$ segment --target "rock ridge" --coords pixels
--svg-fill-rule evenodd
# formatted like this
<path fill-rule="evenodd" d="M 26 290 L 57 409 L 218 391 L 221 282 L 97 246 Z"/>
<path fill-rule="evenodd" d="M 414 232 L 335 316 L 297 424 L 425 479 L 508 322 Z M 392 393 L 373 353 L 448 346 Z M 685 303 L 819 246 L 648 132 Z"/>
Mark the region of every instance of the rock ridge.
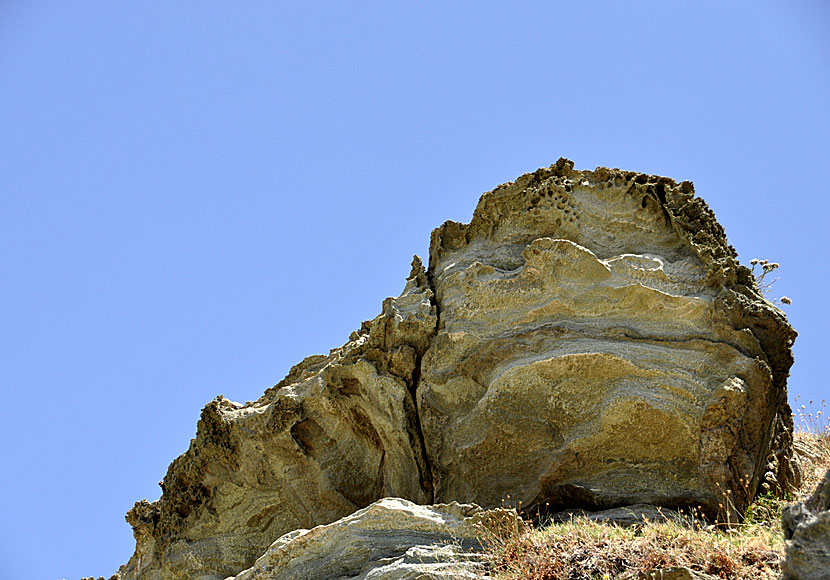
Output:
<path fill-rule="evenodd" d="M 382 313 L 353 332 L 348 343 L 325 355 L 310 356 L 290 369 L 288 376 L 252 403 L 241 405 L 219 396 L 204 408 L 189 449 L 172 463 L 162 483 L 162 497 L 154 503 L 140 501 L 126 514 L 137 541 L 136 553 L 120 572 L 122 578 L 189 578 L 195 575 L 224 578 L 248 567 L 275 538 L 289 531 L 334 521 L 383 497 L 396 496 L 421 504 L 432 503 L 431 477 L 414 400 L 419 360 L 428 346 L 438 320 L 422 261 L 416 257 L 402 295 L 384 300 Z"/>
<path fill-rule="evenodd" d="M 483 194 L 469 224 L 447 221 L 431 233 L 428 268 L 416 255 L 401 296 L 384 299 L 381 313 L 351 334 L 347 343 L 325 355 L 308 356 L 256 401 L 242 405 L 219 396 L 204 408 L 189 448 L 169 466 L 158 502 L 139 501 L 126 515 L 136 538 L 136 553 L 117 575 L 125 580 L 224 579 L 247 569 L 284 533 L 332 523 L 389 496 L 419 504 L 477 504 L 491 509 L 508 498 L 525 508 L 606 509 L 645 504 L 674 508 L 695 505 L 716 518 L 726 489 L 734 493 L 736 513 L 762 489 L 780 494 L 800 476 L 790 461 L 793 425 L 785 389 L 796 334 L 780 310 L 764 299 L 707 204 L 695 195 L 692 182 L 606 168 L 577 172 L 569 159 L 554 163 Z"/>

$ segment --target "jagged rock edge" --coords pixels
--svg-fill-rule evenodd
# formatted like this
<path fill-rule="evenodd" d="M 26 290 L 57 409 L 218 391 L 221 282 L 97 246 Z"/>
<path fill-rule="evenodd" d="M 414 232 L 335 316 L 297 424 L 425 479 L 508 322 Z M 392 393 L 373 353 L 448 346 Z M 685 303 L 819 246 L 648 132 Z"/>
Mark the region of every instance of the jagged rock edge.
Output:
<path fill-rule="evenodd" d="M 751 270 L 737 263 L 737 253 L 726 241 L 725 233 L 705 201 L 695 196 L 693 183 L 686 181 L 679 183 L 670 178 L 599 167 L 592 171 L 574 171 L 572 161 L 561 159 L 555 164 L 523 175 L 513 181 L 498 186 L 490 194 L 507 187 L 526 187 L 536 181 L 542 182 L 552 176 L 567 177 L 573 174 L 611 178 L 620 177 L 631 183 L 627 192 L 643 193 L 658 202 L 672 228 L 709 267 L 710 275 L 722 277 L 724 285 L 733 293 L 721 298 L 720 305 L 735 327 L 750 329 L 766 356 L 778 394 L 776 425 L 771 435 L 778 442 L 770 445 L 775 451 L 766 459 L 773 475 L 767 482 L 767 489 L 778 492 L 785 488 L 792 476 L 788 473 L 792 427 L 792 416 L 786 396 L 786 381 L 792 360 L 791 350 L 787 349 L 782 358 L 772 345 L 775 341 L 775 330 L 788 329 L 787 346 L 791 345 L 796 335 L 786 322 L 784 314 L 771 305 L 764 305 L 764 299 L 755 286 Z M 429 267 L 425 269 L 416 255 L 408 281 L 423 274 L 423 281 L 431 292 L 430 301 L 435 310 L 436 323 L 426 348 L 422 350 L 416 349 L 415 370 L 409 387 L 415 407 L 406 413 L 414 420 L 408 431 L 414 454 L 424 463 L 419 465 L 421 486 L 435 502 L 434 478 L 423 432 L 416 394 L 420 385 L 423 354 L 433 343 L 441 327 L 441 306 L 433 276 L 434 257 L 443 244 L 445 234 L 452 236 L 464 235 L 467 242 L 480 210 L 487 200 L 486 192 L 475 209 L 471 222 L 467 224 L 447 221 L 432 232 L 429 251 Z M 265 391 L 258 401 L 262 401 L 281 388 L 296 381 L 307 373 L 314 373 L 326 366 L 329 355 L 313 355 L 293 366 L 283 380 Z M 153 526 L 159 522 L 160 508 L 159 502 L 139 502 L 127 513 L 127 520 L 134 528 L 141 523 Z M 205 406 L 198 424 L 197 437 L 210 435 L 211 427 L 217 427 L 218 410 L 224 401 L 221 395 Z M 210 492 L 204 488 L 195 490 L 191 490 L 193 504 L 197 506 L 207 500 Z M 184 453 L 173 461 L 168 469 L 168 477 L 179 469 Z M 708 241 L 717 240 L 716 244 L 702 244 L 695 240 L 697 235 L 710 236 Z M 753 316 L 745 316 L 749 304 L 754 308 Z M 368 331 L 367 320 L 358 332 Z M 666 196 L 665 185 L 672 187 Z M 331 352 L 347 347 L 348 343 Z M 168 491 L 162 483 L 163 493 Z"/>

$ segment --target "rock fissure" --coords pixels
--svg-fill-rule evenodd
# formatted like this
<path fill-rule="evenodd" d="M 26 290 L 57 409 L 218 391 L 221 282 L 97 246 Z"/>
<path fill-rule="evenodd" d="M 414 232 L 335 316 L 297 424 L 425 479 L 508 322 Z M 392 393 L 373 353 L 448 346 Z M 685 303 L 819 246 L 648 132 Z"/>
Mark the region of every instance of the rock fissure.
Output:
<path fill-rule="evenodd" d="M 411 392 L 415 407 L 412 414 L 414 431 L 416 436 L 418 448 L 423 459 L 423 466 L 420 475 L 421 487 L 426 490 L 430 497 L 430 503 L 435 503 L 435 489 L 431 464 L 427 450 L 420 418 L 420 412 L 417 407 L 417 395 L 421 377 L 421 373 L 424 351 L 417 354 L 413 376 Z M 427 350 L 433 343 L 441 322 L 441 309 L 435 293 L 435 289 L 429 269 L 424 270 L 421 264 L 425 283 L 430 292 L 429 300 L 434 309 L 435 317 L 435 331 L 430 338 Z M 413 260 L 413 272 L 416 264 Z M 419 264 L 421 260 L 416 256 Z"/>
<path fill-rule="evenodd" d="M 420 419 L 420 414 L 417 409 L 417 389 L 420 382 L 420 374 L 423 355 L 419 355 L 416 360 L 415 370 L 413 376 L 413 385 L 412 394 L 416 406 L 411 414 L 413 418 L 413 428 L 416 438 L 418 448 L 423 461 L 419 476 L 419 481 L 422 488 L 427 491 L 430 498 L 429 503 L 435 503 L 433 476 Z"/>

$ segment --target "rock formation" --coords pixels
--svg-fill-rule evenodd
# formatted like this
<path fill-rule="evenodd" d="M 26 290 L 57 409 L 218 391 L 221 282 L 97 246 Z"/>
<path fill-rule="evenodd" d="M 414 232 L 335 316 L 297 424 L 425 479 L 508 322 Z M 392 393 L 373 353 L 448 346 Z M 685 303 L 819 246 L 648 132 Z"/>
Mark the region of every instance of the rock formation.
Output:
<path fill-rule="evenodd" d="M 257 401 L 242 406 L 220 397 L 205 407 L 190 448 L 169 467 L 158 502 L 139 502 L 127 515 L 137 541 L 136 553 L 120 571 L 122 579 L 222 579 L 249 568 L 282 534 L 333 522 L 390 495 L 420 504 L 460 502 L 492 507 L 508 501 L 526 507 L 607 509 L 641 503 L 673 508 L 694 505 L 715 516 L 728 490 L 733 500 L 725 506 L 739 513 L 760 488 L 779 492 L 798 475 L 790 465 L 792 422 L 785 391 L 795 333 L 781 311 L 763 298 L 706 204 L 694 195 L 692 183 L 610 169 L 575 171 L 571 162 L 561 159 L 555 164 L 483 194 L 470 224 L 447 222 L 432 233 L 428 270 L 416 256 L 402 295 L 384 301 L 381 314 L 352 334 L 348 343 L 328 354 L 306 358 Z"/>
<path fill-rule="evenodd" d="M 155 503 L 139 502 L 127 515 L 137 541 L 136 552 L 121 572 L 123 578 L 226 578 L 250 566 L 276 538 L 292 530 L 329 523 L 386 496 L 402 497 L 421 504 L 433 502 L 432 481 L 426 461 L 413 395 L 421 357 L 436 329 L 436 310 L 421 262 L 416 259 L 407 285 L 400 297 L 384 301 L 383 313 L 354 333 L 350 342 L 326 356 L 311 356 L 291 369 L 287 377 L 252 404 L 239 405 L 220 396 L 205 407 L 189 449 L 172 463 L 163 481 L 161 499 Z"/>
<path fill-rule="evenodd" d="M 687 182 L 604 169 L 577 173 L 567 160 L 484 194 L 469 225 L 447 222 L 432 234 L 429 269 L 440 317 L 438 333 L 424 357 L 416 396 L 438 501 L 474 501 L 493 506 L 508 494 L 525 505 L 606 508 L 635 503 L 675 506 L 695 504 L 714 514 L 730 489 L 740 512 L 760 483 L 776 488 L 784 481 L 791 420 L 785 386 L 795 334 L 780 311 L 757 294 L 750 271 L 739 264 L 713 214 Z"/>
<path fill-rule="evenodd" d="M 253 566 L 230 580 L 293 580 L 304 578 L 343 580 L 393 580 L 484 578 L 485 564 L 480 548 L 481 526 L 497 526 L 502 529 L 511 524 L 518 530 L 518 520 L 513 510 L 483 510 L 477 506 L 453 503 L 430 506 L 420 506 L 404 500 L 388 497 L 331 524 L 317 527 L 311 530 L 296 530 L 285 535 L 272 544 Z"/>
<path fill-rule="evenodd" d="M 830 470 L 828 470 L 823 480 L 812 495 L 806 501 L 786 506 L 782 514 L 782 520 L 786 542 L 786 556 L 782 566 L 785 579 L 790 580 L 830 580 Z"/>

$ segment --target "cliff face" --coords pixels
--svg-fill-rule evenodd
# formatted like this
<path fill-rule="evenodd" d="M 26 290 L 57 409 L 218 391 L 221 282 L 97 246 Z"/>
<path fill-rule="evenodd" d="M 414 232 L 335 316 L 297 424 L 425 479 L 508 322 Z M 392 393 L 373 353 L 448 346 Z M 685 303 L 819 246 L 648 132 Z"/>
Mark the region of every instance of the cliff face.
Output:
<path fill-rule="evenodd" d="M 140 502 L 127 514 L 137 540 L 136 553 L 120 572 L 123 578 L 226 578 L 250 566 L 282 533 L 332 522 L 384 497 L 397 496 L 420 504 L 455 501 L 496 507 L 508 496 L 525 506 L 604 508 L 641 503 L 671 506 L 698 505 L 715 515 L 725 490 L 730 490 L 738 511 L 762 486 L 777 492 L 794 476 L 789 466 L 792 425 L 785 389 L 795 334 L 783 314 L 757 292 L 751 272 L 738 263 L 722 229 L 690 183 L 616 170 L 577 171 L 563 158 L 554 164 L 483 195 L 470 224 L 448 222 L 433 232 L 428 270 L 416 259 L 402 295 L 384 301 L 382 312 L 327 356 L 308 357 L 256 402 L 241 406 L 220 397 L 206 406 L 189 450 L 170 465 L 158 502 Z"/>
<path fill-rule="evenodd" d="M 762 482 L 774 490 L 783 482 L 790 428 L 785 383 L 792 360 L 789 347 L 795 335 L 781 312 L 756 293 L 751 273 L 739 263 L 707 204 L 694 196 L 691 183 L 600 168 L 593 172 L 573 171 L 571 163 L 562 159 L 556 165 L 521 177 L 482 196 L 470 224 L 446 223 L 432 234 L 429 272 L 440 314 L 439 330 L 423 360 L 417 398 L 438 501 L 469 499 L 492 506 L 508 495 L 527 506 L 606 508 L 636 502 L 673 506 L 696 504 L 715 515 L 724 489 L 732 490 L 739 511 Z"/>

